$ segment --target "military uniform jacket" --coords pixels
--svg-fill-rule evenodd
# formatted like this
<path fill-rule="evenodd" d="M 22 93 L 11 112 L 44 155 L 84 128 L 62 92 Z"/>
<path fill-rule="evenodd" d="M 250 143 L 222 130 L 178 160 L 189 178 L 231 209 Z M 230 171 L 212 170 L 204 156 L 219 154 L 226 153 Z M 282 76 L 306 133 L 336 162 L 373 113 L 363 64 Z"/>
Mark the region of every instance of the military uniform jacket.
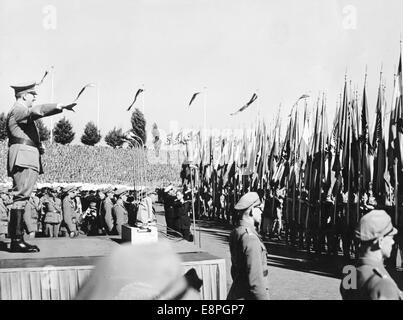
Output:
<path fill-rule="evenodd" d="M 40 140 L 38 131 L 34 121 L 41 118 L 57 114 L 62 112 L 62 109 L 57 107 L 57 104 L 47 104 L 34 106 L 30 108 L 17 101 L 9 113 L 7 119 L 7 130 L 9 141 L 15 138 L 19 138 L 31 141 L 34 144 L 39 147 L 40 143 Z M 38 148 L 29 145 L 21 144 L 14 144 L 9 147 L 8 156 L 8 166 L 7 164 L 8 175 L 11 176 L 15 167 L 30 168 L 40 173 L 43 173 L 41 158 Z"/>
<path fill-rule="evenodd" d="M 173 210 L 174 197 L 168 194 L 165 194 L 164 201 L 164 207 L 165 215 L 166 219 L 170 220 L 174 219 L 174 208 Z"/>
<path fill-rule="evenodd" d="M 113 215 L 116 227 L 117 226 L 121 226 L 124 224 L 128 223 L 128 213 L 126 209 L 122 204 L 116 203 L 113 208 Z"/>
<path fill-rule="evenodd" d="M 0 199 L 0 234 L 7 234 L 8 232 L 8 223 L 9 219 L 8 210 L 2 199 Z"/>
<path fill-rule="evenodd" d="M 38 214 L 41 211 L 42 207 L 41 203 L 38 197 L 35 196 L 31 196 L 25 207 L 24 216 L 24 221 L 26 225 L 28 232 L 33 232 L 37 230 Z"/>
<path fill-rule="evenodd" d="M 191 203 L 190 202 L 186 202 L 182 203 L 179 201 L 175 201 L 174 206 L 174 208 L 175 216 L 177 220 L 175 224 L 180 230 L 183 229 L 187 229 L 190 227 L 191 223 L 189 216 L 190 207 Z"/>
<path fill-rule="evenodd" d="M 357 289 L 351 289 L 347 290 L 340 286 L 340 290 L 343 300 L 402 300 L 403 297 L 402 293 L 395 282 L 391 277 L 384 267 L 383 263 L 378 261 L 366 258 L 360 258 L 356 268 L 357 274 Z"/>
<path fill-rule="evenodd" d="M 77 220 L 77 216 L 75 211 L 75 207 L 74 200 L 67 196 L 63 199 L 62 203 L 63 215 L 63 221 L 68 230 L 69 234 L 71 232 L 76 232 L 77 230 L 76 226 Z"/>
<path fill-rule="evenodd" d="M 227 298 L 229 300 L 241 299 L 252 300 L 266 300 L 269 298 L 268 293 L 268 282 L 267 251 L 255 230 L 254 226 L 241 221 L 239 226 L 231 232 L 229 242 L 232 262 L 231 271 L 233 282 Z"/>
<path fill-rule="evenodd" d="M 113 204 L 110 198 L 105 198 L 102 203 L 101 210 L 102 215 L 104 218 L 105 224 L 108 232 L 111 232 L 113 228 L 114 225 L 112 212 L 113 208 Z"/>
<path fill-rule="evenodd" d="M 153 211 L 153 206 L 151 197 L 148 196 L 144 198 L 143 201 L 145 201 L 147 207 L 148 219 L 149 221 L 153 222 L 155 217 Z"/>
<path fill-rule="evenodd" d="M 45 196 L 43 201 L 44 213 L 44 221 L 45 223 L 49 223 L 56 224 L 61 223 L 62 219 L 62 213 L 61 202 L 59 198 L 55 198 L 47 196 Z"/>

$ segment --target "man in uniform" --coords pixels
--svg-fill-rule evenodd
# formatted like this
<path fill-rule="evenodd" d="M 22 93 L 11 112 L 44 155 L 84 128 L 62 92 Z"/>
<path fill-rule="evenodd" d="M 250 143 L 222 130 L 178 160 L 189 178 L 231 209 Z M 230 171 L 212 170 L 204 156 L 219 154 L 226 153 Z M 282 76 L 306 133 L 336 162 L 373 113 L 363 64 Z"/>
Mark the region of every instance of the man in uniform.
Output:
<path fill-rule="evenodd" d="M 116 190 L 115 195 L 117 199 L 112 211 L 113 216 L 116 230 L 116 231 L 120 236 L 122 233 L 122 225 L 128 223 L 128 213 L 124 205 L 124 201 L 125 202 L 127 198 L 126 199 L 127 190 L 122 188 L 121 189 Z"/>
<path fill-rule="evenodd" d="M 26 229 L 27 233 L 28 234 L 30 238 L 35 238 L 36 233 L 38 230 L 38 222 L 39 214 L 42 209 L 42 205 L 40 200 L 36 195 L 36 189 L 34 189 L 32 193 L 30 198 L 25 207 L 24 216 L 23 216 Z"/>
<path fill-rule="evenodd" d="M 74 237 L 78 236 L 78 232 L 77 228 L 78 218 L 75 210 L 75 206 L 74 199 L 76 195 L 75 188 L 73 187 L 68 187 L 63 191 L 66 195 L 62 200 L 63 222 L 64 227 L 66 228 L 70 238 L 74 238 Z"/>
<path fill-rule="evenodd" d="M 1 186 L 0 191 L 0 240 L 4 241 L 8 232 L 9 211 L 5 202 L 7 193 L 7 188 Z M 1 247 L 5 249 L 5 243 L 2 243 L 4 244 L 0 246 Z"/>
<path fill-rule="evenodd" d="M 104 217 L 102 214 L 102 204 L 106 197 L 106 189 L 100 189 L 102 190 L 97 190 L 97 195 L 98 201 L 96 202 L 97 210 L 97 222 L 98 234 L 101 235 L 106 235 Z"/>
<path fill-rule="evenodd" d="M 240 217 L 239 224 L 231 233 L 229 241 L 232 262 L 231 271 L 233 282 L 227 298 L 229 300 L 241 299 L 254 300 L 266 300 L 269 298 L 268 291 L 268 282 L 267 251 L 256 230 L 256 225 L 260 225 L 262 211 L 260 206 L 261 202 L 256 192 L 248 192 L 240 198 L 235 207 Z"/>
<path fill-rule="evenodd" d="M 44 196 L 42 201 L 44 216 L 43 223 L 44 221 L 44 226 L 45 234 L 50 237 L 58 237 L 59 235 L 60 225 L 62 221 L 62 208 L 61 201 L 55 188 L 48 188 L 48 195 Z"/>
<path fill-rule="evenodd" d="M 358 262 L 356 268 L 342 280 L 340 291 L 344 300 L 402 300 L 402 293 L 393 279 L 389 275 L 384 266 L 384 259 L 389 258 L 391 254 L 392 247 L 394 243 L 393 237 L 397 234 L 397 229 L 393 227 L 390 216 L 383 210 L 373 210 L 362 217 L 355 232 L 357 238 L 360 242 L 360 249 Z"/>
<path fill-rule="evenodd" d="M 175 230 L 177 231 L 174 226 L 174 209 L 173 205 L 175 198 L 175 192 L 174 187 L 171 185 L 164 189 L 163 198 L 164 196 L 164 207 L 165 217 L 167 229 L 167 234 L 171 235 L 175 234 L 171 231 Z"/>
<path fill-rule="evenodd" d="M 109 188 L 105 190 L 105 199 L 102 201 L 101 206 L 101 214 L 103 218 L 104 226 L 105 230 L 108 235 L 112 234 L 114 226 L 113 218 L 112 214 L 113 206 L 113 197 L 114 193 L 112 188 Z"/>
<path fill-rule="evenodd" d="M 75 103 L 67 105 L 55 104 L 33 105 L 36 99 L 37 92 L 35 91 L 36 83 L 32 82 L 30 83 L 12 86 L 15 92 L 16 101 L 7 118 L 7 131 L 9 140 L 8 163 L 8 176 L 13 178 L 14 202 L 10 214 L 10 220 L 9 229 L 11 241 L 10 252 L 36 252 L 40 250 L 37 246 L 33 246 L 25 242 L 23 236 L 23 216 L 25 206 L 30 197 L 39 174 L 43 173 L 41 161 L 41 156 L 44 152 L 44 148 L 41 144 L 37 128 L 35 124 L 35 120 L 61 113 L 65 109 L 73 111 Z"/>

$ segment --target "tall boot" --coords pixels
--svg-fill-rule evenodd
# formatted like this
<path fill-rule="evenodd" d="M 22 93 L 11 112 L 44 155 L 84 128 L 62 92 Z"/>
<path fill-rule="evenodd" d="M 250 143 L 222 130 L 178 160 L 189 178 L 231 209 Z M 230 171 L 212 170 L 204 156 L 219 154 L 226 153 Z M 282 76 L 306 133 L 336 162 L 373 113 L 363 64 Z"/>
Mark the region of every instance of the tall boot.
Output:
<path fill-rule="evenodd" d="M 25 245 L 26 246 L 29 248 L 35 250 L 33 251 L 31 252 L 40 252 L 40 250 L 38 246 L 29 244 L 30 243 L 25 242 L 23 236 L 21 236 L 21 239 L 22 241 Z"/>
<path fill-rule="evenodd" d="M 10 252 L 39 252 L 39 247 L 30 245 L 24 242 L 23 235 L 23 219 L 24 209 L 10 209 L 10 217 L 9 232 L 11 240 Z"/>

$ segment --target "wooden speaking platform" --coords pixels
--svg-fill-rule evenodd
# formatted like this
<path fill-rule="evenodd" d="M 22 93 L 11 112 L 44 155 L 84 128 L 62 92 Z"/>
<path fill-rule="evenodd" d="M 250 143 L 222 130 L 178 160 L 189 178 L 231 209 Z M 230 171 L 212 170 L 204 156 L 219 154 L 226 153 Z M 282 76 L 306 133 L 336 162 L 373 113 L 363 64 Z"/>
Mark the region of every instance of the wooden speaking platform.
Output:
<path fill-rule="evenodd" d="M 0 300 L 69 300 L 74 298 L 79 289 L 84 283 L 99 259 L 109 255 L 113 249 L 120 245 L 118 237 L 85 237 L 71 238 L 39 238 L 26 241 L 38 245 L 41 251 L 37 253 L 12 253 L 5 251 L 0 251 Z M 169 242 L 181 258 L 184 273 L 191 268 L 195 268 L 198 275 L 203 281 L 200 298 L 204 300 L 219 300 L 227 298 L 225 260 L 214 256 L 185 241 L 159 240 Z"/>

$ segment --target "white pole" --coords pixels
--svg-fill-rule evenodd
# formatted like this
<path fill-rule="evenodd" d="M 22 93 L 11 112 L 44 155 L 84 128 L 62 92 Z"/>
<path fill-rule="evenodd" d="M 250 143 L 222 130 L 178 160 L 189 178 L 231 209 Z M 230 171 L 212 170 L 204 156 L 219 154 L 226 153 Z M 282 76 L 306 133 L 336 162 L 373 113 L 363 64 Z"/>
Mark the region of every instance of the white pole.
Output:
<path fill-rule="evenodd" d="M 51 70 L 52 68 L 51 75 L 51 103 L 54 103 L 54 68 L 52 65 Z M 50 117 L 50 142 L 53 143 L 53 117 Z"/>
<path fill-rule="evenodd" d="M 99 124 L 100 118 L 100 85 L 98 82 L 97 87 L 97 129 L 100 130 Z"/>
<path fill-rule="evenodd" d="M 203 95 L 203 120 L 204 132 L 203 137 L 204 135 L 204 140 L 206 139 L 207 135 L 206 128 L 207 130 L 206 126 L 207 114 L 206 110 L 207 96 L 207 88 L 205 85 Z"/>
<path fill-rule="evenodd" d="M 142 99 L 142 112 L 145 120 L 145 96 L 144 98 L 145 92 L 145 86 L 143 82 L 142 87 L 143 91 L 141 95 Z M 147 133 L 147 126 L 146 124 L 144 129 Z M 144 149 L 144 146 L 141 147 Z M 145 144 L 145 141 L 144 142 Z M 143 145 L 143 142 L 142 143 Z"/>
<path fill-rule="evenodd" d="M 141 97 L 142 95 L 142 110 L 143 116 L 145 111 L 145 106 L 144 91 L 144 84 L 142 84 L 142 87 L 143 91 Z"/>
<path fill-rule="evenodd" d="M 193 227 L 193 242 L 195 246 L 196 244 L 196 221 L 195 217 L 194 200 L 193 180 L 192 175 L 192 164 L 189 164 L 190 171 L 191 187 L 191 199 L 192 209 Z M 201 249 L 201 245 L 199 241 L 199 246 Z"/>

